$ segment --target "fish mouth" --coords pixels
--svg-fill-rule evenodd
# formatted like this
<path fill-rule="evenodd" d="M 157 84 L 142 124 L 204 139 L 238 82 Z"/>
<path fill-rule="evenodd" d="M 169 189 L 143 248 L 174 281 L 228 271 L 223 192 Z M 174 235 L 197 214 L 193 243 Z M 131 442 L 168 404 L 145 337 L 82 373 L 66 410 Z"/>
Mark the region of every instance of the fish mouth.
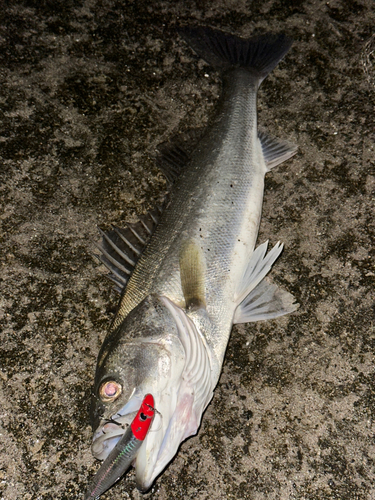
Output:
<path fill-rule="evenodd" d="M 197 432 L 199 423 L 192 413 L 193 401 L 193 396 L 185 397 L 181 401 L 176 394 L 163 394 L 155 397 L 155 417 L 150 429 L 132 464 L 135 468 L 137 488 L 142 492 L 149 490 L 154 480 L 166 466 L 176 453 L 181 442 L 187 437 Z M 105 460 L 115 446 L 119 441 L 136 415 L 143 397 L 137 397 L 130 400 L 118 413 L 107 420 L 103 419 L 94 434 L 92 446 L 92 455 L 99 460 Z"/>
<path fill-rule="evenodd" d="M 104 460 L 120 439 L 136 415 L 136 412 L 133 412 L 120 418 L 112 418 L 106 421 L 101 422 L 94 434 L 92 446 L 91 448 L 93 456 L 99 460 Z"/>
<path fill-rule="evenodd" d="M 176 393 L 164 393 L 154 396 L 155 404 L 155 416 L 150 428 L 132 464 L 135 468 L 136 476 L 136 486 L 142 492 L 148 491 L 157 477 L 174 457 L 182 441 L 197 433 L 206 404 L 196 405 L 196 390 L 187 381 L 182 381 Z M 95 457 L 102 460 L 106 458 L 125 432 L 138 411 L 134 410 L 122 415 L 115 415 L 109 420 L 103 420 L 94 434 L 94 438 L 92 446 L 92 452 Z M 130 402 L 119 412 L 123 413 L 126 407 L 140 405 L 142 398 L 137 399 L 138 403 Z"/>
<path fill-rule="evenodd" d="M 157 477 L 174 457 L 182 441 L 197 433 L 206 404 L 196 406 L 196 389 L 183 379 L 176 392 L 167 391 L 154 396 L 155 404 L 155 416 L 150 428 L 132 464 L 135 468 L 136 476 L 136 486 L 142 492 L 148 491 Z M 143 398 L 137 397 L 127 403 L 118 413 L 107 420 L 103 420 L 93 435 L 92 453 L 98 460 L 105 460 L 109 454 L 121 438 L 136 415 Z"/>
<path fill-rule="evenodd" d="M 104 460 L 109 454 L 125 432 L 135 417 L 142 402 L 142 397 L 136 397 L 132 396 L 129 400 L 126 405 L 108 419 L 102 419 L 93 435 L 93 440 L 91 448 L 92 454 L 97 460 Z"/>

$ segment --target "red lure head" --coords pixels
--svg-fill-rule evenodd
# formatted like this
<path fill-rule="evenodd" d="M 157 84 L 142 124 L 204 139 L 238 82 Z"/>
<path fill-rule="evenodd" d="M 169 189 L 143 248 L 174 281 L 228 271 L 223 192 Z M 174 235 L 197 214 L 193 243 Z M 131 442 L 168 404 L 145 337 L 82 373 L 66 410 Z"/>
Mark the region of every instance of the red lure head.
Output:
<path fill-rule="evenodd" d="M 138 412 L 131 424 L 131 429 L 134 435 L 138 440 L 143 441 L 145 438 L 153 420 L 155 413 L 154 403 L 154 399 L 151 394 L 147 394 L 144 399 Z"/>

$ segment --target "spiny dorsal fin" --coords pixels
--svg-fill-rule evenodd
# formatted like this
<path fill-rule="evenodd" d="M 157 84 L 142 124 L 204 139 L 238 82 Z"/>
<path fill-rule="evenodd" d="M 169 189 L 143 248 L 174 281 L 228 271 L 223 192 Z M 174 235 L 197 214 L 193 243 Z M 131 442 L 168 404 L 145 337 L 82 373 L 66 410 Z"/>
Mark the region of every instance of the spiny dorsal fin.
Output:
<path fill-rule="evenodd" d="M 138 260 L 156 227 L 163 209 L 159 207 L 140 217 L 138 222 L 129 224 L 124 228 L 120 228 L 113 226 L 112 230 L 106 232 L 99 230 L 102 236 L 102 241 L 96 245 L 102 254 L 96 256 L 107 268 L 111 273 L 106 276 L 115 283 L 114 289 L 121 294 L 125 288 L 128 281 Z"/>
<path fill-rule="evenodd" d="M 180 251 L 180 257 L 179 261 L 182 291 L 185 299 L 186 309 L 193 308 L 198 308 L 205 307 L 205 260 L 201 247 L 193 240 L 188 240 L 183 242 Z"/>
<path fill-rule="evenodd" d="M 163 173 L 169 182 L 173 184 L 184 170 L 186 166 L 190 161 L 192 153 L 193 153 L 206 131 L 206 127 L 199 127 L 195 128 L 189 129 L 173 137 L 168 141 L 158 145 L 158 154 L 155 159 L 157 165 Z"/>
<path fill-rule="evenodd" d="M 276 166 L 287 160 L 293 156 L 297 152 L 298 146 L 288 141 L 278 139 L 270 136 L 264 132 L 260 131 L 258 133 L 258 137 L 261 143 L 262 150 L 265 162 L 268 170 L 270 170 Z"/>
<path fill-rule="evenodd" d="M 172 146 L 170 143 L 164 143 L 158 147 L 159 154 L 156 158 L 156 163 L 168 181 L 173 184 L 179 176 L 185 166 L 186 166 L 190 159 L 187 153 L 181 146 L 177 144 Z"/>

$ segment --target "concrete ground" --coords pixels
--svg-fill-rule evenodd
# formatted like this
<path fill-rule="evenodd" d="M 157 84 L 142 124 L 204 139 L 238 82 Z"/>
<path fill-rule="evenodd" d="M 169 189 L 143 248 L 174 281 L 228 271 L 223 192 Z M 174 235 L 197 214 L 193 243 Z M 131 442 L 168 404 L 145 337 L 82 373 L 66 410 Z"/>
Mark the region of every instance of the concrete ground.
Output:
<path fill-rule="evenodd" d="M 283 240 L 286 248 L 272 272 L 272 279 L 294 294 L 301 306 L 295 314 L 273 321 L 234 327 L 221 378 L 198 435 L 184 443 L 175 459 L 145 496 L 136 490 L 132 471 L 102 499 L 133 499 L 370 500 L 375 498 L 375 396 L 374 257 L 375 17 L 373 0 L 253 0 L 139 1 L 93 0 L 16 0 L 3 4 L 0 20 L 1 129 L 0 138 L 1 271 L 0 434 L 0 499 L 80 499 L 98 464 L 90 454 L 91 430 L 88 424 L 88 408 L 96 357 L 118 299 L 90 254 L 98 237 L 97 226 L 121 225 L 160 203 L 168 187 L 152 160 L 157 145 L 178 132 L 206 124 L 220 95 L 220 76 L 195 56 L 175 32 L 176 25 L 208 25 L 246 36 L 256 32 L 285 32 L 296 40 L 289 54 L 263 84 L 259 96 L 259 123 L 274 135 L 300 144 L 299 155 L 267 175 L 263 217 L 258 242 Z"/>

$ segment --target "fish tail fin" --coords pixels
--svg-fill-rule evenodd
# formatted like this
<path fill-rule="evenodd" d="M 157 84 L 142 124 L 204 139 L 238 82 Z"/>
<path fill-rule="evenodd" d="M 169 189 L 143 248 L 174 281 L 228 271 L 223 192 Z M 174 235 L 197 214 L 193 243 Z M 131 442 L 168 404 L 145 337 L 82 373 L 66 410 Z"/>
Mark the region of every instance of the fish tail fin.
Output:
<path fill-rule="evenodd" d="M 191 47 L 194 51 L 208 63 L 217 68 L 223 70 L 228 70 L 232 68 L 241 67 L 246 69 L 253 74 L 255 78 L 261 82 L 276 66 L 289 50 L 293 42 L 290 38 L 283 34 L 267 34 L 258 36 L 248 39 L 243 39 L 231 34 L 227 34 L 217 30 L 206 27 L 185 27 L 178 30 L 180 35 Z"/>

